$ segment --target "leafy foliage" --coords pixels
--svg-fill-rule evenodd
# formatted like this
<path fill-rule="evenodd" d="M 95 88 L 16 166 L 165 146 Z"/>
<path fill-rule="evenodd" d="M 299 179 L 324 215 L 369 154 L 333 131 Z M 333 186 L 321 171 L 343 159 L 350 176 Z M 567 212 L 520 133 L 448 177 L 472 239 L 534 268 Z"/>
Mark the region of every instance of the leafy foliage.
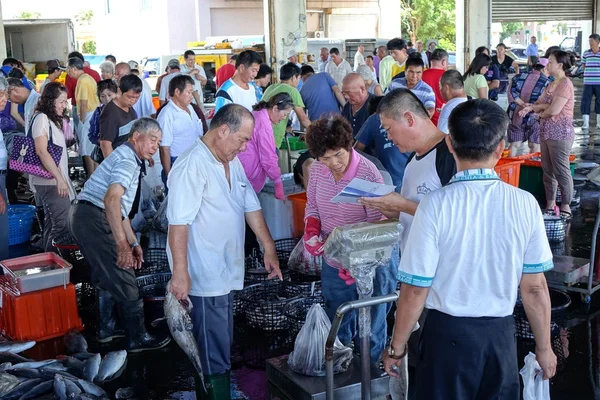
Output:
<path fill-rule="evenodd" d="M 502 31 L 500 34 L 500 40 L 503 41 L 508 38 L 512 36 L 515 32 L 520 31 L 524 29 L 524 24 L 521 22 L 507 22 L 501 24 L 502 26 Z"/>
<path fill-rule="evenodd" d="M 38 19 L 41 17 L 41 13 L 34 11 L 22 11 L 20 14 L 15 16 L 14 18 L 19 19 Z"/>
<path fill-rule="evenodd" d="M 96 42 L 94 41 L 87 41 L 82 44 L 82 53 L 86 54 L 90 54 L 95 55 L 96 53 Z"/>
<path fill-rule="evenodd" d="M 418 40 L 422 40 L 425 46 L 427 40 L 434 39 L 438 40 L 440 46 L 447 50 L 456 50 L 455 44 L 456 40 L 455 15 L 455 0 L 401 0 L 402 10 L 402 18 L 403 30 L 414 44 Z"/>

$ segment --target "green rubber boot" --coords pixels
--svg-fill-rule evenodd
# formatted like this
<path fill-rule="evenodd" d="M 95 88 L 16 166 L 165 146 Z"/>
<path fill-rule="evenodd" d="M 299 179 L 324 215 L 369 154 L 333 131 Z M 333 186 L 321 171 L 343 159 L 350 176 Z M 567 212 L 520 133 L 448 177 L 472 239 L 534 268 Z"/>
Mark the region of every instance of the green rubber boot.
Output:
<path fill-rule="evenodd" d="M 226 372 L 227 373 L 216 375 L 204 375 L 204 381 L 206 392 L 202 387 L 200 380 L 197 375 L 195 378 L 196 380 L 196 394 L 198 400 L 231 400 L 231 392 L 230 371 Z"/>

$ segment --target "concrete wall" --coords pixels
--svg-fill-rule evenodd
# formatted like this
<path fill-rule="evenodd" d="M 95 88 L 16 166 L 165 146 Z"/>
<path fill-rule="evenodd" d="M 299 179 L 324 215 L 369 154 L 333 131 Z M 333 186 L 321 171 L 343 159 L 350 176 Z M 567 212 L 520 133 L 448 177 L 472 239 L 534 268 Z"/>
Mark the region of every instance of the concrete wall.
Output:
<path fill-rule="evenodd" d="M 3 33 L 10 39 L 12 34 L 17 34 L 20 38 L 20 42 L 15 41 L 12 45 L 20 48 L 14 52 L 13 57 L 20 58 L 26 62 L 40 62 L 56 58 L 62 60 L 66 60 L 69 50 L 69 43 L 72 39 L 68 24 L 55 24 L 33 25 L 34 24 L 15 27 L 6 26 Z M 4 45 L 5 40 L 1 41 Z M 20 54 L 22 46 L 22 54 Z"/>
<path fill-rule="evenodd" d="M 221 33 L 226 32 L 227 35 L 260 35 L 264 34 L 264 20 L 260 19 L 262 16 L 263 4 L 263 0 L 236 1 L 234 2 L 222 0 L 196 0 L 198 3 L 200 34 L 200 40 L 204 40 L 208 36 L 217 36 L 217 33 Z M 221 20 L 230 11 L 232 17 L 238 16 L 240 11 L 245 16 L 241 18 L 231 19 L 227 26 L 215 26 L 213 29 L 213 14 L 215 23 Z M 256 26 L 258 21 L 260 21 L 260 26 Z"/>
<path fill-rule="evenodd" d="M 167 1 L 168 30 L 164 30 L 159 33 L 168 34 L 169 42 L 169 48 L 171 53 L 183 53 L 187 48 L 187 42 L 196 41 L 201 39 L 197 36 L 196 21 L 196 0 L 176 0 L 176 1 Z M 158 1 L 153 2 L 158 4 Z"/>
<path fill-rule="evenodd" d="M 2 15 L 2 11 L 1 2 L 0 4 L 0 59 L 2 59 L 6 58 L 7 54 L 6 49 L 6 40 L 4 31 L 4 27 Z"/>
<path fill-rule="evenodd" d="M 402 33 L 401 30 L 401 5 L 399 0 L 380 0 L 379 5 L 380 9 L 379 30 L 379 38 L 383 38 L 390 39 L 396 37 L 400 37 Z"/>

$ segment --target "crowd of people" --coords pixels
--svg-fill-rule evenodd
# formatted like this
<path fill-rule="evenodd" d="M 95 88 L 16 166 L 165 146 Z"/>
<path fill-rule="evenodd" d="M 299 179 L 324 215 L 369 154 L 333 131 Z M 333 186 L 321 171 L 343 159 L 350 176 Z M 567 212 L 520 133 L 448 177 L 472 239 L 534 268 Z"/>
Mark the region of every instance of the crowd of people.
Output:
<path fill-rule="evenodd" d="M 464 75 L 449 67 L 449 53 L 432 41 L 415 45 L 397 37 L 368 55 L 360 45 L 351 66 L 338 48 L 322 48 L 316 67 L 300 64 L 294 48 L 276 72 L 252 49 L 237 53 L 215 73 L 215 111 L 206 115 L 203 91 L 211 81 L 191 50 L 183 54 L 184 63 L 171 59 L 156 86 L 161 108 L 152 107 L 152 89 L 139 75 L 138 65 L 106 57 L 99 74 L 87 66 L 81 53 L 71 53 L 64 67 L 58 60 L 48 60 L 48 78 L 37 92 L 15 59 L 4 60 L 0 82 L 0 259 L 8 258 L 7 208 L 19 172 L 9 168 L 12 138 L 24 134 L 34 140 L 34 152 L 48 176 L 29 175 L 29 183 L 44 216 L 43 249 L 51 252 L 53 239 L 70 232 L 87 260 L 98 298 L 98 340 L 104 343 L 125 335 L 129 352 L 163 348 L 170 339 L 147 332 L 134 272 L 145 259 L 130 221 L 139 210 L 141 183 L 147 167 L 159 162 L 168 199 L 168 258 L 173 273 L 169 289 L 178 299 L 194 303 L 192 318 L 208 391 L 198 390 L 201 399 L 215 399 L 230 385 L 233 291 L 244 288 L 244 258 L 261 245 L 269 278 L 282 279 L 274 244 L 257 196 L 270 178 L 278 201 L 286 198 L 278 162 L 279 150 L 294 124 L 305 129 L 307 149 L 294 166 L 294 179 L 306 189 L 307 201 L 303 241 L 307 254 L 324 257 L 321 275 L 326 314 L 333 318 L 338 305 L 357 298 L 356 283 L 350 273 L 323 254 L 324 243 L 335 227 L 398 217 L 404 229 L 399 256 L 376 271 L 373 295 L 391 294 L 403 282 L 392 342 L 387 346 L 387 305 L 373 307 L 370 358 L 375 365 L 382 361 L 397 385 L 394 398 L 405 398 L 407 362 L 417 367 L 417 398 L 495 397 L 500 393 L 515 399 L 519 388 L 511 314 L 519 287 L 537 345 L 536 355 L 547 379 L 555 373 L 556 359 L 550 348 L 550 302 L 543 272 L 553 267 L 540 210 L 533 196 L 501 182 L 493 169 L 509 142 L 513 156 L 524 142 L 531 151 L 541 151 L 548 210 L 554 208 L 557 186 L 563 195 L 561 210 L 569 213 L 573 187 L 568 160 L 573 140 L 574 87 L 565 74 L 573 64 L 572 56 L 557 48 L 540 58 L 532 52 L 525 72 L 505 52 L 506 46 L 499 44 L 493 57 L 487 47 L 480 47 Z M 360 204 L 334 203 L 330 200 L 354 178 L 395 185 L 395 192 L 382 197 L 360 199 Z M 68 149 L 75 141 L 89 178 L 77 194 L 68 176 Z M 342 322 L 338 339 L 349 346 L 357 337 L 357 314 L 349 313 Z M 600 38 L 592 34 L 585 58 L 593 81 Z M 510 102 L 506 111 L 492 101 L 505 92 Z M 482 226 L 504 234 L 486 235 L 474 227 Z M 64 84 L 57 82 L 63 70 L 68 74 Z M 279 82 L 270 83 L 275 72 Z"/>

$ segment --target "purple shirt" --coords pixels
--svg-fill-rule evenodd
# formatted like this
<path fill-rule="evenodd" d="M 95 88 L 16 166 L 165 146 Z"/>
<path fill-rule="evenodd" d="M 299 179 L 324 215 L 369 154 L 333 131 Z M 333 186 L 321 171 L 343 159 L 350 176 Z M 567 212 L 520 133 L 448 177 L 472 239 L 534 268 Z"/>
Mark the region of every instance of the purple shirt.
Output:
<path fill-rule="evenodd" d="M 378 56 L 374 55 L 373 57 L 374 65 L 375 70 L 378 78 L 379 74 L 379 65 L 381 60 L 380 59 Z"/>

